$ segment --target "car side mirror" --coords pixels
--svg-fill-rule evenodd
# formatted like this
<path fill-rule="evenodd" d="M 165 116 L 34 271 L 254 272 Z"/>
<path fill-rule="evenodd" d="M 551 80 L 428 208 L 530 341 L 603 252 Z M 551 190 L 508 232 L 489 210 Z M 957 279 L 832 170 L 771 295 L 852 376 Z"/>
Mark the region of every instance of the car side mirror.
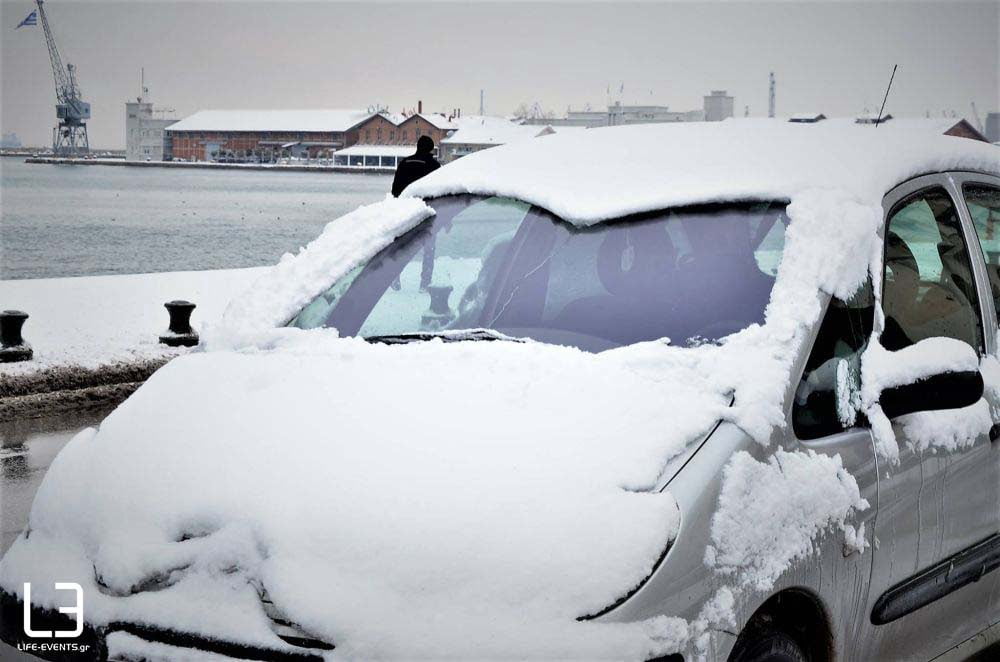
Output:
<path fill-rule="evenodd" d="M 880 391 L 878 401 L 884 414 L 890 419 L 916 412 L 964 408 L 973 405 L 983 397 L 984 382 L 978 367 L 978 356 L 973 348 L 964 342 L 949 338 L 929 338 L 896 352 L 885 352 L 887 372 L 894 373 L 887 387 Z"/>

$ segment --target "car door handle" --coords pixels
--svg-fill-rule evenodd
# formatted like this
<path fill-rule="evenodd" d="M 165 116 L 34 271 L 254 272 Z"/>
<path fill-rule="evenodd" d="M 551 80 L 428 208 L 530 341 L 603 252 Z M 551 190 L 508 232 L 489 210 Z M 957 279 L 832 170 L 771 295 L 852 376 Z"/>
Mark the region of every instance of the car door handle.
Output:
<path fill-rule="evenodd" d="M 1000 424 L 993 424 L 989 431 L 989 437 L 991 442 L 996 442 L 1000 437 Z"/>

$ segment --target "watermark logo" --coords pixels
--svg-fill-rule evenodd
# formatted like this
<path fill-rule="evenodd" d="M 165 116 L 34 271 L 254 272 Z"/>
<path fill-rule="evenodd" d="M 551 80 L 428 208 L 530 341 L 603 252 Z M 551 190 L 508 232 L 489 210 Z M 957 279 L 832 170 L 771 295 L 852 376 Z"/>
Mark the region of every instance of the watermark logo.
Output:
<path fill-rule="evenodd" d="M 24 602 L 23 625 L 24 633 L 30 638 L 72 638 L 79 637 L 83 632 L 84 621 L 83 616 L 83 590 L 79 584 L 70 582 L 58 582 L 54 584 L 56 590 L 74 591 L 76 596 L 75 607 L 59 607 L 58 612 L 65 614 L 73 614 L 75 621 L 75 626 L 73 630 L 33 630 L 31 626 L 31 583 L 26 581 L 23 585 L 24 593 Z"/>

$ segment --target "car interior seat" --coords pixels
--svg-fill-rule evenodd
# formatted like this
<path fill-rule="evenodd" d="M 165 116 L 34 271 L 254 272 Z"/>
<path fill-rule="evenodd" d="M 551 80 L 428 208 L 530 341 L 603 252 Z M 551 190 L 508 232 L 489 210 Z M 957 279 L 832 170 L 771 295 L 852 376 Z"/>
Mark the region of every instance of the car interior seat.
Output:
<path fill-rule="evenodd" d="M 607 293 L 577 299 L 567 304 L 553 319 L 552 326 L 567 329 L 621 343 L 662 337 L 673 314 L 675 288 L 671 285 L 676 268 L 676 251 L 662 224 L 648 224 L 626 228 L 609 228 L 608 235 L 599 245 L 596 256 L 596 269 L 601 285 Z"/>

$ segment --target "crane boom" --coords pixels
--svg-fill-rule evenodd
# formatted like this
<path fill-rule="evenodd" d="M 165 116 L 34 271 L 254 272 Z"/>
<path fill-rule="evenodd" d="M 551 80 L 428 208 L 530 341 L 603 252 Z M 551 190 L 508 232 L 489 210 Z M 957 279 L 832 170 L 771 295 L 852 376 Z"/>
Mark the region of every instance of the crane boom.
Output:
<path fill-rule="evenodd" d="M 89 140 L 87 134 L 85 121 L 90 118 L 90 104 L 82 100 L 73 64 L 64 65 L 50 27 L 44 7 L 44 0 L 35 0 L 42 25 L 54 78 L 56 97 L 56 114 L 59 124 L 53 131 L 53 152 L 57 155 L 75 156 L 89 152 Z"/>
<path fill-rule="evenodd" d="M 36 0 L 39 14 L 42 24 L 54 77 L 57 98 L 60 103 L 69 103 L 71 98 L 68 94 L 73 87 L 70 82 L 52 33 L 43 5 L 43 0 Z"/>

